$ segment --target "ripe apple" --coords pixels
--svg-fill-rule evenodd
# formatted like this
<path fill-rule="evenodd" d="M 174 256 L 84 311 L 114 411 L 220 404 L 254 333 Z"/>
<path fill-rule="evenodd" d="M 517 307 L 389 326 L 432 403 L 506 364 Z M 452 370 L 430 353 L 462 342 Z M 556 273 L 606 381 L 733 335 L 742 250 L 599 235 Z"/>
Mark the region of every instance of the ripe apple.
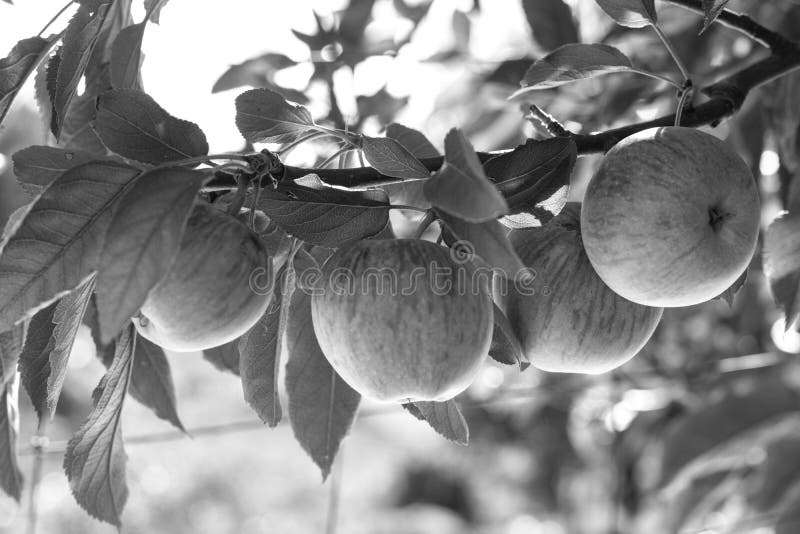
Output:
<path fill-rule="evenodd" d="M 527 285 L 495 284 L 495 299 L 508 318 L 513 329 L 519 337 L 526 356 L 534 366 L 545 371 L 601 374 L 622 365 L 636 354 L 652 335 L 662 315 L 662 309 L 636 304 L 614 293 L 596 274 L 585 253 L 581 240 L 579 203 L 567 203 L 560 213 L 544 227 L 516 230 L 510 236 L 511 243 L 525 265 L 536 273 L 533 282 Z"/>
<path fill-rule="evenodd" d="M 134 323 L 141 335 L 166 349 L 179 352 L 199 351 L 224 344 L 239 337 L 254 325 L 267 309 L 272 296 L 269 284 L 259 282 L 257 288 L 250 283 L 258 277 L 271 276 L 269 253 L 258 237 L 239 220 L 205 203 L 198 203 L 189 217 L 179 251 L 169 272 L 150 292 Z"/>
<path fill-rule="evenodd" d="M 488 353 L 493 329 L 493 308 L 486 276 L 481 279 L 470 261 L 456 261 L 447 248 L 419 239 L 394 239 L 390 240 L 365 240 L 338 251 L 325 263 L 321 279 L 312 298 L 312 319 L 320 347 L 332 366 L 349 385 L 366 397 L 381 401 L 441 401 L 454 397 L 471 383 Z"/>
<path fill-rule="evenodd" d="M 686 306 L 704 302 L 722 293 L 742 274 L 754 254 L 759 228 L 760 210 L 755 181 L 748 166 L 730 146 L 711 135 L 691 128 L 665 127 L 649 129 L 626 138 L 610 150 L 588 184 L 582 208 L 581 227 L 586 252 L 597 273 L 610 288 L 625 298 L 644 305 L 666 307 Z"/>

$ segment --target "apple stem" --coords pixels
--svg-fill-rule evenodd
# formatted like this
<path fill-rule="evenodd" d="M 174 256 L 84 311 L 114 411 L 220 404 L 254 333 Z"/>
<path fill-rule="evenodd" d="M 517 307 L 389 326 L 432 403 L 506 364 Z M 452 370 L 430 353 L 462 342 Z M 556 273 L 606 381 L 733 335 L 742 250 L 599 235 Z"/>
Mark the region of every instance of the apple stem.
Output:
<path fill-rule="evenodd" d="M 718 230 L 720 225 L 724 220 L 728 219 L 731 215 L 730 213 L 724 212 L 718 207 L 714 206 L 709 209 L 709 223 L 714 231 Z"/>
<path fill-rule="evenodd" d="M 411 237 L 414 239 L 420 239 L 430 225 L 432 224 L 436 217 L 434 210 L 431 209 L 427 211 L 425 215 L 421 221 L 415 232 Z"/>
<path fill-rule="evenodd" d="M 679 100 L 676 112 L 675 119 L 675 126 L 680 126 L 681 121 L 684 109 L 694 93 L 694 88 L 692 84 L 691 80 L 687 80 L 684 86 L 679 93 Z"/>

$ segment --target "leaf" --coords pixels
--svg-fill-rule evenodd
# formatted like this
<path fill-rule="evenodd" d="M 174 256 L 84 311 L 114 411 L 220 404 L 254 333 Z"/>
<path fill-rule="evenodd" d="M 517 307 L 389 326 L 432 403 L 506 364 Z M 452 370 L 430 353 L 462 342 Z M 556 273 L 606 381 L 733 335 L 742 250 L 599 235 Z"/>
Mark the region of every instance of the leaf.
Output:
<path fill-rule="evenodd" d="M 288 143 L 295 140 L 310 130 L 317 128 L 308 110 L 302 106 L 293 106 L 277 93 L 268 89 L 253 89 L 240 94 L 236 99 L 236 126 L 247 141 L 254 142 Z"/>
<path fill-rule="evenodd" d="M 700 32 L 701 33 L 707 30 L 713 23 L 721 13 L 730 0 L 702 0 L 702 4 L 704 15 L 704 22 L 703 27 Z"/>
<path fill-rule="evenodd" d="M 286 68 L 297 65 L 295 61 L 283 54 L 270 52 L 254 58 L 249 59 L 239 64 L 231 66 L 214 84 L 211 93 L 215 93 L 248 85 L 258 88 L 268 88 L 278 93 L 274 84 L 275 73 Z M 302 103 L 299 99 L 291 99 Z"/>
<path fill-rule="evenodd" d="M 13 47 L 8 56 L 0 60 L 0 124 L 3 121 L 14 99 L 26 80 L 46 55 L 55 41 L 57 36 L 52 36 L 48 38 L 34 37 L 21 40 Z"/>
<path fill-rule="evenodd" d="M 145 0 L 144 3 L 147 15 L 147 19 L 157 24 L 161 23 L 160 22 L 160 13 L 162 9 L 166 4 L 169 0 Z"/>
<path fill-rule="evenodd" d="M 790 328 L 800 317 L 800 300 L 797 295 L 800 290 L 800 216 L 792 214 L 784 214 L 770 225 L 765 233 L 763 252 L 763 268 L 770 285 L 771 291 L 776 302 L 784 310 L 786 329 Z"/>
<path fill-rule="evenodd" d="M 546 50 L 551 50 L 565 44 L 580 42 L 577 26 L 574 21 L 571 8 L 561 0 L 523 0 L 522 5 L 529 26 L 537 43 Z"/>
<path fill-rule="evenodd" d="M 723 300 L 732 308 L 734 299 L 735 296 L 738 292 L 744 285 L 747 279 L 748 273 L 747 268 L 733 283 L 729 288 L 715 298 Z"/>
<path fill-rule="evenodd" d="M 238 376 L 240 374 L 239 365 L 240 356 L 238 347 L 239 345 L 239 338 L 223 345 L 204 350 L 203 353 L 205 359 L 213 364 L 218 370 L 229 371 Z"/>
<path fill-rule="evenodd" d="M 19 503 L 21 498 L 23 477 L 19 468 L 17 452 L 17 445 L 19 428 L 18 391 L 15 382 L 15 374 L 0 388 L 0 488 Z"/>
<path fill-rule="evenodd" d="M 59 51 L 59 61 L 53 89 L 51 94 L 52 110 L 51 129 L 55 137 L 59 141 L 62 128 L 70 103 L 75 95 L 79 82 L 84 74 L 112 2 L 100 2 L 93 14 L 88 6 L 82 4 L 69 23 L 65 32 L 62 46 Z"/>
<path fill-rule="evenodd" d="M 45 187 L 68 170 L 82 164 L 87 163 L 96 159 L 92 154 L 83 151 L 44 146 L 30 146 L 13 154 L 12 158 L 14 166 L 14 172 L 19 182 L 28 185 L 38 186 L 38 189 Z"/>
<path fill-rule="evenodd" d="M 466 254 L 465 259 L 480 259 L 494 274 L 513 280 L 521 276 L 527 276 L 528 272 L 525 266 L 513 248 L 507 236 L 507 230 L 499 222 L 494 220 L 481 223 L 470 223 L 442 212 L 436 213 L 452 234 L 452 239 L 446 239 L 447 245 L 457 247 L 457 253 Z"/>
<path fill-rule="evenodd" d="M 276 285 L 270 305 L 265 313 L 253 327 L 240 338 L 238 349 L 240 355 L 239 366 L 239 373 L 241 377 L 245 400 L 256 412 L 261 420 L 274 428 L 283 416 L 278 391 L 278 380 L 283 342 L 286 330 L 291 296 L 295 289 L 294 271 L 290 267 L 283 270 L 280 276 L 280 286 Z"/>
<path fill-rule="evenodd" d="M 792 416 L 783 426 L 787 429 L 796 428 L 800 398 L 796 392 L 782 383 L 779 378 L 765 377 L 749 391 L 732 391 L 717 401 L 704 404 L 697 410 L 675 421 L 666 431 L 661 461 L 660 488 L 670 485 L 676 487 L 704 472 L 718 468 L 722 462 L 735 462 L 742 457 L 748 447 L 761 443 L 771 434 L 784 431 L 774 419 L 786 415 Z"/>
<path fill-rule="evenodd" d="M 97 283 L 97 300 L 101 340 L 103 344 L 109 343 L 144 303 L 150 290 L 167 274 L 180 248 L 181 238 L 199 190 L 208 177 L 204 172 L 180 168 L 157 168 L 141 175 L 129 191 L 123 196 L 107 231 Z"/>
<path fill-rule="evenodd" d="M 131 379 L 136 339 L 134 326 L 130 323 L 117 341 L 113 362 L 101 380 L 93 395 L 95 406 L 89 417 L 68 442 L 64 462 L 64 468 L 73 494 L 78 504 L 92 516 L 120 527 L 120 516 L 128 496 L 125 473 L 127 458 L 123 445 L 121 426 L 121 414 L 127 389 Z"/>
<path fill-rule="evenodd" d="M 458 129 L 451 129 L 445 139 L 445 161 L 443 167 L 424 184 L 423 190 L 428 200 L 436 207 L 465 221 L 477 223 L 491 220 L 508 213 L 508 205 L 498 190 L 487 178 L 476 154 L 470 143 Z"/>
<path fill-rule="evenodd" d="M 759 477 L 761 483 L 752 489 L 747 499 L 748 503 L 760 512 L 765 512 L 773 508 L 800 478 L 800 459 L 796 453 L 800 445 L 800 436 L 796 435 L 785 436 L 770 443 L 765 447 L 766 459 L 758 469 L 763 472 L 763 477 Z"/>
<path fill-rule="evenodd" d="M 21 323 L 10 330 L 0 333 L 0 386 L 7 384 L 15 377 L 19 358 L 25 339 L 25 325 Z"/>
<path fill-rule="evenodd" d="M 657 14 L 655 9 L 654 0 L 596 0 L 600 7 L 620 25 L 633 28 L 638 28 L 657 23 Z"/>
<path fill-rule="evenodd" d="M 378 189 L 359 191 L 337 189 L 323 185 L 316 175 L 309 175 L 293 183 L 282 184 L 276 189 L 266 189 L 262 192 L 259 203 L 259 208 L 266 213 L 268 217 L 288 233 L 311 244 L 329 247 L 338 247 L 350 242 L 376 235 L 387 225 L 390 207 L 386 193 Z"/>
<path fill-rule="evenodd" d="M 115 39 L 111 48 L 110 71 L 112 86 L 116 89 L 127 89 L 142 90 L 140 69 L 143 58 L 141 48 L 146 26 L 146 21 L 123 28 Z"/>
<path fill-rule="evenodd" d="M 354 422 L 360 401 L 360 395 L 341 379 L 328 362 L 318 344 L 311 318 L 311 295 L 305 292 L 297 291 L 292 301 L 292 309 L 287 334 L 288 362 L 286 368 L 286 386 L 289 402 L 289 418 L 296 439 L 322 471 L 323 480 L 327 477 L 342 441 Z"/>
<path fill-rule="evenodd" d="M 111 150 L 124 157 L 153 164 L 207 155 L 209 148 L 204 133 L 196 124 L 173 117 L 162 108 L 148 95 L 142 92 L 130 89 L 117 89 L 104 93 L 99 99 L 95 127 L 104 144 Z"/>
<path fill-rule="evenodd" d="M 143 337 L 138 337 L 136 343 L 129 392 L 132 397 L 152 410 L 160 418 L 169 422 L 182 431 L 186 431 L 177 413 L 175 391 L 170 366 L 163 349 Z"/>
<path fill-rule="evenodd" d="M 410 152 L 418 159 L 432 158 L 439 157 L 439 153 L 430 141 L 420 132 L 416 130 L 397 123 L 390 123 L 386 129 L 386 137 L 395 140 Z"/>
<path fill-rule="evenodd" d="M 634 70 L 629 58 L 617 49 L 611 46 L 602 44 L 572 44 L 562 46 L 544 57 L 534 62 L 527 71 L 521 83 L 522 87 L 508 98 L 512 99 L 534 90 L 551 88 L 579 80 L 585 79 L 608 73 Z"/>
<path fill-rule="evenodd" d="M 508 365 L 518 364 L 521 372 L 529 367 L 530 363 L 524 353 L 521 343 L 513 329 L 507 317 L 497 305 L 494 305 L 494 321 L 493 334 L 489 354 L 497 362 Z"/>
<path fill-rule="evenodd" d="M 62 148 L 72 150 L 81 150 L 93 154 L 100 160 L 108 155 L 108 150 L 101 140 L 94 128 L 92 127 L 97 113 L 97 97 L 84 94 L 72 100 L 62 127 L 59 144 Z"/>
<path fill-rule="evenodd" d="M 19 365 L 22 383 L 29 395 L 40 420 L 46 416 L 52 419 L 60 396 L 66 374 L 68 360 L 80 325 L 95 286 L 95 276 L 91 275 L 72 292 L 65 296 L 61 300 L 36 314 L 30 322 L 24 347 L 20 357 Z"/>
<path fill-rule="evenodd" d="M 86 277 L 98 268 L 105 234 L 116 202 L 124 193 L 139 173 L 137 169 L 110 162 L 94 162 L 75 167 L 57 178 L 31 205 L 27 214 L 16 229 L 0 243 L 0 277 L 4 281 L 0 287 L 0 331 L 7 329 L 24 317 L 47 305 L 79 285 Z"/>
<path fill-rule="evenodd" d="M 418 419 L 426 422 L 439 434 L 449 440 L 461 445 L 467 445 L 469 440 L 469 430 L 467 424 L 456 403 L 452 400 L 448 400 L 444 402 L 416 402 L 403 404 L 403 407 Z"/>
<path fill-rule="evenodd" d="M 387 176 L 404 179 L 425 179 L 430 177 L 430 171 L 409 151 L 392 138 L 378 138 L 366 136 L 362 136 L 362 146 L 365 158 L 378 172 Z"/>

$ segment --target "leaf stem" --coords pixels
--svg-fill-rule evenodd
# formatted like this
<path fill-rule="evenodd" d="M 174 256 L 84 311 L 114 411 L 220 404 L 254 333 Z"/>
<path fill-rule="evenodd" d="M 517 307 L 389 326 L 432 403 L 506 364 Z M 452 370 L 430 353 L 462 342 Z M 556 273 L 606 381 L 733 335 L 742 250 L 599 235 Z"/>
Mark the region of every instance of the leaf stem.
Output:
<path fill-rule="evenodd" d="M 416 230 L 412 235 L 411 238 L 416 239 L 420 239 L 427 229 L 434 221 L 436 219 L 436 215 L 433 209 L 426 210 L 425 215 L 419 224 Z"/>
<path fill-rule="evenodd" d="M 688 81 L 691 79 L 690 74 L 666 35 L 658 25 L 654 23 L 652 27 L 672 58 L 684 79 L 684 81 Z"/>
<path fill-rule="evenodd" d="M 675 117 L 675 126 L 680 126 L 684 108 L 686 107 L 686 102 L 690 99 L 694 92 L 694 87 L 689 83 L 686 88 L 680 93 L 678 104 Z"/>
<path fill-rule="evenodd" d="M 328 166 L 332 162 L 341 155 L 355 149 L 349 146 L 345 146 L 334 153 L 323 161 L 319 166 L 320 168 L 324 168 Z"/>
<path fill-rule="evenodd" d="M 37 34 L 37 37 L 41 37 L 44 32 L 73 4 L 73 0 L 69 0 L 45 25 Z"/>
<path fill-rule="evenodd" d="M 277 154 L 283 155 L 287 154 L 295 148 L 301 144 L 316 138 L 333 135 L 322 131 L 315 131 L 288 143 L 275 152 Z"/>
<path fill-rule="evenodd" d="M 631 72 L 633 72 L 653 78 L 667 83 L 679 89 L 683 89 L 683 84 L 672 79 L 666 76 L 655 73 L 634 67 Z"/>
<path fill-rule="evenodd" d="M 415 211 L 423 213 L 428 213 L 429 209 L 419 208 L 414 206 L 406 205 L 390 205 L 389 208 L 391 209 L 404 210 Z"/>

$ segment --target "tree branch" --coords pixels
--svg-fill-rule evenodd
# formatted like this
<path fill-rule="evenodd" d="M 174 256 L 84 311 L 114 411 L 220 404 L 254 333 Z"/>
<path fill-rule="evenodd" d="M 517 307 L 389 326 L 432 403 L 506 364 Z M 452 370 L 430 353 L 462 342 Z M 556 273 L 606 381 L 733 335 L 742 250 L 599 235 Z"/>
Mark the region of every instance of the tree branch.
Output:
<path fill-rule="evenodd" d="M 770 55 L 701 90 L 710 99 L 701 104 L 684 110 L 681 122 L 683 126 L 695 127 L 710 124 L 714 126 L 740 109 L 749 93 L 754 89 L 800 67 L 800 45 L 758 24 L 748 16 L 724 9 L 716 20 L 722 24 L 741 32 L 771 49 Z M 337 169 L 324 169 L 283 166 L 283 172 L 275 176 L 281 180 L 294 180 L 309 174 L 316 174 L 325 182 L 332 185 L 346 187 L 370 187 L 394 183 L 399 180 L 381 174 L 373 168 L 368 167 Z M 676 114 L 669 114 L 655 119 L 591 134 L 571 134 L 576 143 L 579 154 L 604 153 L 625 137 L 649 128 L 674 125 Z M 666 0 L 671 3 L 699 13 L 704 13 L 700 0 Z M 209 184 L 209 188 L 231 189 L 230 176 L 220 176 Z M 443 157 L 422 159 L 424 166 L 433 173 L 443 165 Z M 478 152 L 479 159 L 484 162 L 502 152 Z"/>

